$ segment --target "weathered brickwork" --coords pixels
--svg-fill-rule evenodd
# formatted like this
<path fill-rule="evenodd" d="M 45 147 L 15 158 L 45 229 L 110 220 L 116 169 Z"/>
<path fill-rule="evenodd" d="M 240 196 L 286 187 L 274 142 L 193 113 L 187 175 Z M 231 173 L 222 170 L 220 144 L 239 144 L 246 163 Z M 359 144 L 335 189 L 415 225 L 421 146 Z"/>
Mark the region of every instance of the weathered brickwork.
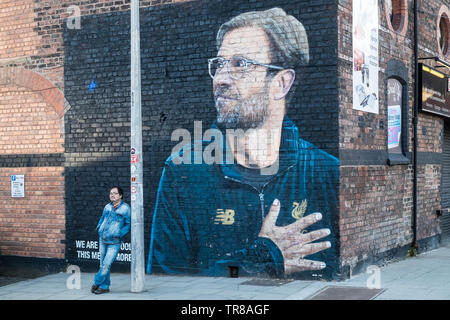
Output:
<path fill-rule="evenodd" d="M 341 162 L 341 183 L 340 192 L 341 206 L 340 217 L 341 239 L 341 265 L 352 268 L 365 261 L 376 262 L 389 257 L 392 250 L 412 244 L 412 228 L 413 196 L 412 154 L 413 149 L 414 73 L 414 24 L 413 5 L 411 1 L 407 1 L 407 8 L 402 9 L 408 20 L 405 28 L 396 33 L 387 20 L 385 2 L 379 2 L 379 99 L 379 115 L 353 110 L 351 95 L 346 94 L 352 90 L 352 18 L 351 13 L 352 1 L 339 1 L 339 36 L 340 140 L 340 152 L 357 155 L 354 151 L 361 150 L 371 150 L 370 157 L 378 159 L 370 161 L 375 165 L 360 165 L 357 160 L 346 164 Z M 433 238 L 439 233 L 439 220 L 435 211 L 440 208 L 440 177 L 441 165 L 434 163 L 426 164 L 427 160 L 421 160 L 424 154 L 432 157 L 438 157 L 442 150 L 443 119 L 438 116 L 419 112 L 417 137 L 418 141 L 418 157 L 419 161 L 417 179 L 418 198 L 417 219 L 417 240 Z M 407 71 L 407 78 L 403 79 L 408 85 L 408 106 L 406 114 L 408 140 L 405 146 L 405 156 L 409 159 L 409 163 L 392 166 L 387 165 L 387 110 L 386 91 L 387 77 L 389 73 L 388 64 L 393 58 L 401 63 Z M 420 1 L 418 32 L 419 57 L 438 56 L 436 34 L 437 14 L 441 6 L 449 5 L 448 1 Z M 425 61 L 429 65 L 434 66 L 433 61 Z"/>
<path fill-rule="evenodd" d="M 20 168 L 0 168 L 0 204 L 2 208 L 0 212 L 0 255 L 11 255 L 29 257 L 52 258 L 65 259 L 65 246 L 62 242 L 65 238 L 64 182 L 64 167 L 22 167 Z M 16 174 L 25 174 L 25 198 L 11 198 L 10 176 Z"/>
<path fill-rule="evenodd" d="M 45 101 L 39 94 L 22 87 L 9 86 L 0 88 L 2 94 L 0 100 L 0 127 L 1 141 L 0 154 L 23 154 L 36 153 L 37 149 L 41 153 L 59 153 L 63 152 L 63 139 L 61 129 L 61 120 L 54 108 Z"/>
<path fill-rule="evenodd" d="M 2 23 L 0 30 L 0 142 L 0 200 L 2 209 L 0 213 L 0 253 L 5 256 L 16 256 L 64 259 L 65 255 L 64 243 L 65 237 L 64 174 L 63 163 L 61 159 L 54 161 L 64 151 L 63 118 L 64 97 L 61 91 L 48 79 L 41 75 L 46 73 L 43 66 L 38 65 L 37 58 L 44 54 L 43 39 L 36 31 L 37 24 L 33 1 L 2 1 L 0 5 L 0 19 Z M 11 198 L 11 175 L 23 174 L 25 178 L 25 198 Z"/>
<path fill-rule="evenodd" d="M 343 265 L 352 265 L 361 260 L 365 260 L 372 256 L 376 256 L 381 252 L 406 245 L 410 243 L 412 234 L 411 225 L 412 200 L 411 196 L 412 190 L 412 176 L 411 171 L 405 173 L 401 166 L 388 167 L 382 166 L 361 166 L 355 167 L 347 166 L 341 168 L 341 187 L 340 191 L 341 203 L 340 225 L 341 231 L 341 260 Z"/>
<path fill-rule="evenodd" d="M 33 29 L 36 27 L 33 1 L 20 1 L 6 0 L 1 2 L 0 17 L 3 26 L 0 29 L 0 60 L 32 56 L 40 53 L 38 49 L 41 45 L 42 40 Z M 19 39 L 22 41 L 17 41 Z"/>
<path fill-rule="evenodd" d="M 436 213 L 441 206 L 441 165 L 429 164 L 419 166 L 418 179 L 418 190 L 420 190 L 418 197 L 418 212 L 417 223 L 418 227 L 417 234 L 418 239 L 425 239 L 436 235 L 440 233 L 439 223 L 439 219 Z"/>

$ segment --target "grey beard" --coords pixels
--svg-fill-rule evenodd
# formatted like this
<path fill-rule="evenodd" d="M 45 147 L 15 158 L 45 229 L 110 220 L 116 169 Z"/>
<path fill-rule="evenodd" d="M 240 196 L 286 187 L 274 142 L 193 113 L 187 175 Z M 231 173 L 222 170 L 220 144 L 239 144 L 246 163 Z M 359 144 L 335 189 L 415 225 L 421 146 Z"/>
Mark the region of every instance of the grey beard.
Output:
<path fill-rule="evenodd" d="M 240 129 L 247 130 L 261 127 L 267 120 L 269 113 L 269 95 L 265 92 L 260 94 L 256 94 L 247 99 L 239 100 L 232 106 L 228 106 L 224 103 L 216 99 L 215 104 L 217 112 L 217 125 L 223 129 Z"/>

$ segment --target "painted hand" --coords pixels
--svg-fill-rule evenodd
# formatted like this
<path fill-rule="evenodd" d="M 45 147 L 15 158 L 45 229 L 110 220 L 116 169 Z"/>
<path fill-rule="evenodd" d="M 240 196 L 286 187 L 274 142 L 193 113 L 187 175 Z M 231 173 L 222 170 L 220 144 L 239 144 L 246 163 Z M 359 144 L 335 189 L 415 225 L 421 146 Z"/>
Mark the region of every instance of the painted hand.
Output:
<path fill-rule="evenodd" d="M 306 233 L 302 233 L 306 228 L 311 225 L 322 219 L 321 213 L 314 213 L 302 218 L 287 226 L 279 227 L 275 225 L 280 209 L 280 203 L 278 199 L 275 199 L 268 214 L 264 220 L 259 236 L 271 239 L 275 243 L 282 253 L 284 261 L 285 274 L 308 270 L 320 270 L 325 268 L 326 264 L 323 262 L 304 259 L 305 256 L 327 249 L 332 245 L 327 241 L 315 243 L 310 243 L 317 240 L 330 235 L 330 229 L 322 229 Z"/>

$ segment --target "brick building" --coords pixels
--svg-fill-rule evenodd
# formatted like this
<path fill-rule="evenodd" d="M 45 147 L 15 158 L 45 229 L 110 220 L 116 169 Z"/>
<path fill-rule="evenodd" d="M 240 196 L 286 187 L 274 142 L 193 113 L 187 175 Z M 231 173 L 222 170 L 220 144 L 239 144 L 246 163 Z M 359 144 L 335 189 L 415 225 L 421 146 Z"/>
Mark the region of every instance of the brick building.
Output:
<path fill-rule="evenodd" d="M 176 143 L 170 139 L 174 129 L 184 128 L 193 133 L 194 121 L 202 121 L 204 131 L 216 118 L 206 59 L 216 56 L 215 36 L 220 24 L 243 12 L 280 7 L 303 23 L 309 39 L 310 64 L 301 70 L 301 89 L 296 89 L 293 105 L 287 112 L 300 131 L 300 136 L 339 160 L 338 214 L 332 218 L 339 259 L 339 275 L 344 278 L 390 259 L 438 247 L 449 231 L 447 209 L 450 205 L 450 142 L 450 126 L 447 115 L 419 108 L 416 60 L 446 77 L 445 61 L 450 59 L 450 1 L 418 0 L 416 16 L 413 0 L 370 1 L 377 9 L 376 59 L 376 88 L 377 110 L 370 112 L 355 108 L 355 51 L 356 1 L 333 0 L 313 1 L 169 1 L 140 1 L 144 168 L 145 256 L 149 254 L 152 222 L 159 182 L 165 161 Z M 3 266 L 29 265 L 52 270 L 64 270 L 67 264 L 76 264 L 87 270 L 96 269 L 98 242 L 95 226 L 108 199 L 107 190 L 112 185 L 123 185 L 126 201 L 130 203 L 130 61 L 129 0 L 65 0 L 61 1 L 5 0 L 0 3 L 0 131 L 0 253 Z M 115 268 L 129 269 L 130 237 L 126 236 Z M 14 175 L 24 175 L 24 197 L 11 197 L 11 180 Z M 393 125 L 401 134 L 394 147 L 389 135 Z M 395 122 L 388 112 L 400 112 Z M 358 18 L 364 17 L 365 7 L 360 9 Z"/>

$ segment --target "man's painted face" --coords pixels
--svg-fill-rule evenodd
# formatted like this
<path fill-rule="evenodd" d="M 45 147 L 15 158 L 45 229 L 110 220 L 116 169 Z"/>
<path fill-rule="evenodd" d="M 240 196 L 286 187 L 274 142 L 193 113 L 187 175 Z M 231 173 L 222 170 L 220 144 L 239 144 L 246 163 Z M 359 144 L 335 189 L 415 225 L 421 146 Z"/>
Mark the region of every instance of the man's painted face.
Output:
<path fill-rule="evenodd" d="M 234 79 L 229 76 L 226 66 L 215 74 L 213 85 L 215 104 L 217 111 L 217 124 L 223 128 L 238 128 L 242 129 L 259 128 L 264 124 L 269 114 L 270 96 L 269 91 L 270 81 L 267 77 L 266 68 L 255 65 L 251 65 L 242 79 Z M 231 31 L 226 34 L 217 56 L 227 59 L 234 57 L 240 57 L 268 64 L 270 63 L 270 41 L 266 34 L 262 29 L 253 27 L 243 27 Z"/>

